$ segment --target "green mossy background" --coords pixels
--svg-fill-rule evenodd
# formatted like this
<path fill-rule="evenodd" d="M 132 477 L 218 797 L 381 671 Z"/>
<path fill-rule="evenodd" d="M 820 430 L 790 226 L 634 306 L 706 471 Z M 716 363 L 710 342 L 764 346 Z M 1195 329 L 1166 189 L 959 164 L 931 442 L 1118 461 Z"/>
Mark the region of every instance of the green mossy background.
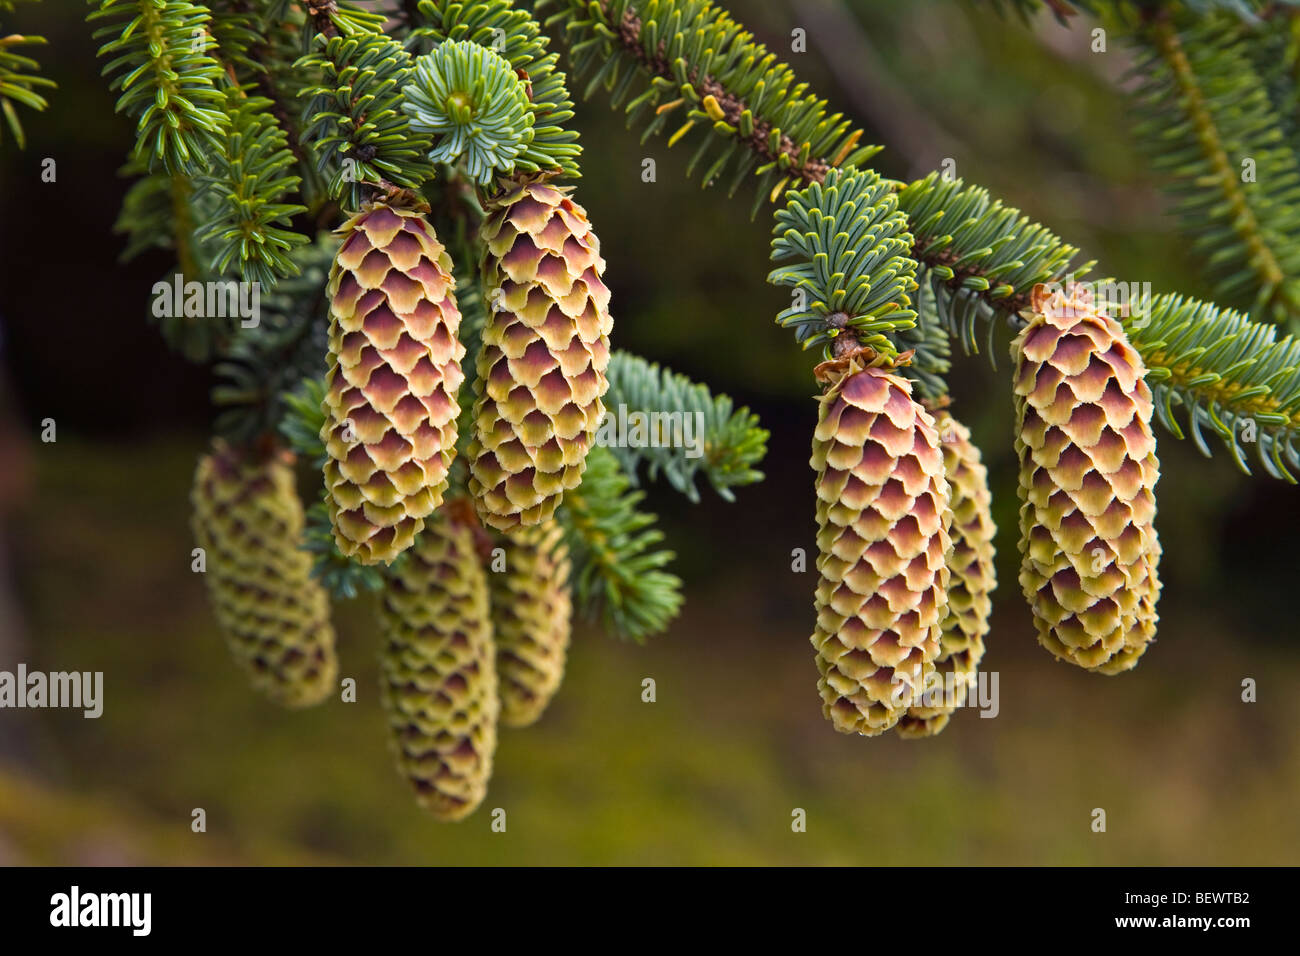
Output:
<path fill-rule="evenodd" d="M 148 288 L 170 265 L 162 254 L 118 267 L 119 240 L 109 232 L 125 183 L 112 177 L 129 143 L 128 123 L 112 115 L 85 26 L 50 2 L 14 14 L 11 27 L 51 38 L 35 55 L 60 84 L 47 114 L 24 114 L 28 151 L 0 150 L 0 360 L 13 388 L 20 444 L 0 452 L 12 491 L 0 517 L 25 621 L 17 658 L 36 668 L 105 671 L 105 714 L 0 711 L 0 863 L 938 864 L 961 863 L 1247 864 L 1300 862 L 1300 708 L 1293 579 L 1300 490 L 1263 477 L 1249 479 L 1160 431 L 1159 528 L 1165 548 L 1160 638 L 1133 673 L 1107 679 L 1056 663 L 1038 646 L 1016 583 L 1016 506 L 1005 334 L 998 338 L 995 370 L 982 358 L 958 362 L 954 412 L 970 424 L 989 464 L 999 527 L 999 591 L 985 668 L 1000 673 L 1001 715 L 990 721 L 965 711 L 934 741 L 842 738 L 821 718 L 809 635 L 813 572 L 791 572 L 791 549 L 814 547 L 807 444 L 815 415 L 811 362 L 772 321 L 786 295 L 765 285 L 770 216 L 684 179 L 687 150 L 631 136 L 599 97 L 579 106 L 585 161 L 578 192 L 600 234 L 614 291 L 615 343 L 711 383 L 757 409 L 773 433 L 764 484 L 694 507 L 664 487 L 650 490 L 686 582 L 686 610 L 669 632 L 637 647 L 580 627 L 562 692 L 537 727 L 503 732 L 487 803 L 464 824 L 438 825 L 420 811 L 390 763 L 376 695 L 376 635 L 367 597 L 337 609 L 342 675 L 356 678 L 360 700 L 291 714 L 253 695 L 228 657 L 189 562 L 188 495 L 194 460 L 206 442 L 208 374 L 168 355 L 145 317 Z M 801 75 L 890 147 L 877 164 L 889 176 L 920 176 L 945 160 L 1101 260 L 1100 273 L 1196 294 L 1209 292 L 1129 139 L 1127 105 L 1115 88 L 1125 54 L 1090 55 L 1084 29 L 1068 32 L 1046 19 L 1032 31 L 955 0 L 859 0 L 841 7 L 808 0 L 732 0 L 731 10 L 774 49 L 787 52 L 792 28 L 808 29 L 808 53 L 788 55 Z M 35 440 L 45 417 L 58 421 L 58 443 Z M 59 161 L 57 183 L 39 182 L 43 157 Z M 1240 702 L 1242 679 L 1259 681 L 1259 703 Z M 190 833 L 192 808 L 205 808 L 208 833 Z M 506 809 L 508 832 L 491 833 L 489 812 Z M 807 833 L 790 832 L 793 809 L 807 810 Z M 1095 807 L 1107 810 L 1107 833 L 1089 829 Z M 640 181 L 645 157 L 657 160 L 657 183 Z M 656 680 L 657 702 L 640 701 L 645 677 Z"/>

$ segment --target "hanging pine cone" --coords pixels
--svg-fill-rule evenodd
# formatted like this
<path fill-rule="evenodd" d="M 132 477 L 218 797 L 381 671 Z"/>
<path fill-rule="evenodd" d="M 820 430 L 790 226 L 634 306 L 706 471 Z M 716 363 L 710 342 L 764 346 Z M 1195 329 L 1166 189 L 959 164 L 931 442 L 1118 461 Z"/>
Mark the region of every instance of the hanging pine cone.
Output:
<path fill-rule="evenodd" d="M 255 687 L 277 702 L 290 708 L 320 703 L 334 688 L 337 666 L 327 593 L 311 576 L 311 557 L 301 548 L 304 518 L 289 454 L 261 460 L 250 453 L 235 450 L 217 438 L 210 453 L 200 457 L 193 488 L 193 528 L 197 542 L 205 553 L 205 581 L 216 618 L 239 665 L 248 672 Z"/>
<path fill-rule="evenodd" d="M 816 473 L 819 581 L 816 593 L 817 622 L 813 637 L 825 714 L 841 732 L 875 736 L 896 725 L 931 672 L 939 651 L 940 626 L 946 613 L 949 495 L 938 434 L 931 416 L 911 398 L 911 383 L 879 367 L 863 367 L 863 354 L 819 366 L 819 376 L 830 384 L 821 398 L 810 463 Z"/>
<path fill-rule="evenodd" d="M 432 516 L 401 562 L 386 570 L 380 613 L 383 647 L 381 653 L 381 697 L 391 731 L 391 742 L 400 772 L 414 785 L 418 802 L 440 820 L 455 821 L 470 815 L 483 800 L 491 773 L 497 733 L 498 699 L 487 582 L 471 529 L 441 510 Z"/>
<path fill-rule="evenodd" d="M 457 336 L 461 317 L 455 300 L 450 258 L 427 222 L 415 211 L 376 205 L 351 218 L 339 231 L 344 238 L 330 275 L 331 314 L 328 386 L 323 408 L 327 418 L 321 434 L 329 455 L 324 468 L 328 503 L 339 551 L 366 565 L 390 561 L 410 545 L 426 518 L 442 501 L 456 444 L 457 392 L 464 377 L 459 363 L 466 351 Z"/>
<path fill-rule="evenodd" d="M 986 469 L 966 427 L 942 409 L 935 416 L 950 495 L 952 549 L 946 561 L 950 576 L 947 593 L 948 607 L 941 630 L 940 652 L 935 664 L 935 682 L 947 693 L 950 686 L 956 696 L 936 705 L 912 705 L 896 727 L 899 735 L 910 738 L 932 736 L 941 732 L 975 680 L 989 626 L 993 591 L 996 585 L 993 541 L 996 529 L 993 521 Z"/>
<path fill-rule="evenodd" d="M 1150 422 L 1153 408 L 1143 364 L 1117 321 L 1093 308 L 1089 296 L 1076 289 L 1066 296 L 1037 286 L 1032 301 L 1034 315 L 1012 344 L 1018 433 L 1016 445 L 1020 458 L 1022 588 L 1033 610 L 1040 642 L 1057 656 L 1088 669 L 1112 674 L 1131 668 L 1154 637 L 1159 583 L 1157 569 L 1160 550 L 1153 522 L 1158 464 Z"/>
<path fill-rule="evenodd" d="M 605 264 L 584 210 L 560 188 L 534 182 L 514 187 L 495 203 L 481 229 L 488 252 L 484 269 L 489 313 L 476 366 L 474 419 L 476 430 L 467 451 L 470 462 L 469 487 L 483 522 L 499 530 L 537 524 L 552 516 L 564 492 L 579 484 L 587 453 L 602 415 L 612 323 L 608 309 L 609 293 L 601 278 Z"/>
<path fill-rule="evenodd" d="M 493 627 L 496 645 L 502 724 L 521 728 L 538 720 L 562 681 L 571 626 L 572 604 L 568 584 L 570 564 L 561 526 L 553 518 L 538 526 L 521 528 L 504 536 L 505 570 L 489 574 Z"/>

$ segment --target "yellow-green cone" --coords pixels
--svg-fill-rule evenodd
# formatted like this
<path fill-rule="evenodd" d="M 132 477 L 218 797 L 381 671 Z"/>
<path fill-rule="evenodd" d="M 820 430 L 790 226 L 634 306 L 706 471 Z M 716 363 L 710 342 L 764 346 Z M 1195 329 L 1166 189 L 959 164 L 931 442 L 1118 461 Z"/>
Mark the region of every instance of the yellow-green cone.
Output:
<path fill-rule="evenodd" d="M 380 659 L 381 693 L 398 770 L 413 784 L 418 802 L 440 820 L 455 821 L 472 814 L 486 795 L 497 737 L 498 697 L 487 583 L 470 527 L 451 518 L 446 507 L 431 517 L 401 561 L 386 570 L 379 615 L 383 642 Z"/>
<path fill-rule="evenodd" d="M 1067 295 L 1038 286 L 1033 295 L 1033 316 L 1012 344 L 1020 462 L 1022 588 L 1032 608 L 1040 642 L 1059 658 L 1108 675 L 1132 668 L 1155 635 L 1159 546 L 1154 524 L 1158 464 L 1151 422 L 1153 406 L 1140 355 L 1131 347 L 1119 322 L 1095 309 L 1081 290 Z"/>
<path fill-rule="evenodd" d="M 608 309 L 609 293 L 601 278 L 605 263 L 584 210 L 561 188 L 536 183 L 515 187 L 494 203 L 481 229 L 487 252 L 483 271 L 489 312 L 476 365 L 474 420 L 476 429 L 466 452 L 470 463 L 469 487 L 483 523 L 501 531 L 540 523 L 553 515 L 565 491 L 577 487 L 602 414 L 612 323 Z"/>
<path fill-rule="evenodd" d="M 415 211 L 376 205 L 351 218 L 338 231 L 344 237 L 330 275 L 330 332 L 324 425 L 321 434 L 329 455 L 324 470 L 328 505 L 339 550 L 362 564 L 388 563 L 409 546 L 426 518 L 442 502 L 456 445 L 457 393 L 464 379 L 460 364 L 466 350 L 458 338 L 460 316 L 455 299 L 450 258 L 425 219 Z"/>
<path fill-rule="evenodd" d="M 524 727 L 538 720 L 562 681 L 570 635 L 572 604 L 568 584 L 570 564 L 561 526 L 553 518 L 538 526 L 521 528 L 503 536 L 504 570 L 488 573 L 501 703 L 501 723 L 513 727 Z"/>
<path fill-rule="evenodd" d="M 992 605 L 991 595 L 996 585 L 993 541 L 996 529 L 992 517 L 987 471 L 966 427 L 944 410 L 935 415 L 950 493 L 952 549 L 946 561 L 949 572 L 948 607 L 941 631 L 940 653 L 935 663 L 935 687 L 954 695 L 910 707 L 895 729 L 901 736 L 911 738 L 938 734 L 947 724 L 954 710 L 964 701 L 969 685 L 975 680 L 978 665 L 983 656 Z"/>
<path fill-rule="evenodd" d="M 214 614 L 233 655 L 257 689 L 285 707 L 304 707 L 320 702 L 334 690 L 337 666 L 328 595 L 311 574 L 311 557 L 301 548 L 304 518 L 289 454 L 259 461 L 217 439 L 211 451 L 200 458 L 192 492 L 194 534 L 205 555 L 205 579 Z"/>
<path fill-rule="evenodd" d="M 830 364 L 829 386 L 821 398 L 810 463 L 816 473 L 819 581 L 816 592 L 817 623 L 813 637 L 825 714 L 841 732 L 876 736 L 897 724 L 930 674 L 940 650 L 940 626 L 946 614 L 949 495 L 939 438 L 931 415 L 911 399 L 911 385 L 904 378 L 879 368 L 865 367 L 855 358 Z"/>

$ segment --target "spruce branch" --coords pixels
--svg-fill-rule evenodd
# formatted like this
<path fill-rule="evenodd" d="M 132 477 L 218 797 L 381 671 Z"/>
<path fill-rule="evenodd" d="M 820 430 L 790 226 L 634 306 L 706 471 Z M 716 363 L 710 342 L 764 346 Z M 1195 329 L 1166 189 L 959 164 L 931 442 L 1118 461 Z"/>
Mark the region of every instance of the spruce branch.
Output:
<path fill-rule="evenodd" d="M 832 170 L 824 181 L 788 193 L 785 206 L 777 210 L 773 228 L 772 261 L 789 263 L 769 272 L 768 283 L 794 289 L 794 303 L 777 316 L 778 325 L 794 328 L 802 347 L 826 346 L 828 358 L 831 342 L 846 332 L 855 336 L 859 343 L 893 358 L 899 353 L 889 333 L 912 326 L 917 318 L 909 296 L 916 288 L 917 263 L 911 256 L 913 240 L 891 183 L 870 170 Z"/>
<path fill-rule="evenodd" d="M 288 6 L 288 0 L 256 0 L 262 7 L 261 27 L 257 42 L 248 48 L 248 57 L 258 66 L 253 76 L 259 92 L 271 101 L 268 109 L 285 135 L 287 147 L 293 155 L 301 180 L 301 197 L 320 228 L 333 225 L 337 218 L 337 210 L 322 210 L 329 202 L 326 185 L 315 166 L 316 158 L 302 140 L 305 102 L 298 97 L 305 88 L 320 86 L 322 79 L 321 70 L 299 63 L 302 47 L 315 32 L 301 12 Z M 249 4 L 255 0 L 226 0 L 230 3 Z"/>
<path fill-rule="evenodd" d="M 215 258 L 216 250 L 203 236 L 199 224 L 209 222 L 217 212 L 213 195 L 197 195 L 190 177 L 170 174 L 159 168 L 149 173 L 145 160 L 135 156 L 119 170 L 119 174 L 140 176 L 128 189 L 112 231 L 125 236 L 126 244 L 119 261 L 127 261 L 150 249 L 171 250 L 176 262 L 159 281 L 173 289 L 178 276 L 184 282 L 214 279 L 207 266 Z M 206 317 L 173 308 L 158 317 L 151 309 L 150 314 L 168 345 L 192 362 L 206 362 L 223 349 L 234 329 L 232 316 Z"/>
<path fill-rule="evenodd" d="M 1074 265 L 1078 251 L 1016 209 L 994 199 L 985 188 L 966 185 L 961 179 L 933 173 L 898 190 L 898 206 L 908 219 L 914 242 L 912 254 L 925 268 L 938 314 L 970 353 L 978 351 L 977 320 L 988 321 L 990 334 L 993 319 L 1012 316 L 1028 308 L 1035 284 L 1072 282 L 1089 271 L 1093 263 Z"/>
<path fill-rule="evenodd" d="M 290 227 L 292 217 L 307 210 L 304 205 L 284 201 L 299 188 L 301 178 L 289 171 L 295 162 L 287 146 L 287 137 L 269 110 L 273 101 L 232 85 L 226 91 L 225 107 L 229 122 L 222 149 L 213 156 L 209 168 L 195 179 L 199 195 L 213 195 L 215 209 L 200 236 L 214 245 L 210 271 L 221 276 L 232 269 L 246 281 L 258 281 L 267 293 L 281 277 L 296 274 L 298 267 L 292 255 L 294 249 L 310 241 Z"/>
<path fill-rule="evenodd" d="M 1219 296 L 1248 305 L 1259 316 L 1300 329 L 1300 249 L 1293 240 L 1300 234 L 1300 159 L 1286 141 L 1265 80 L 1254 67 L 1249 52 L 1255 41 L 1249 28 L 1231 14 L 1190 17 L 1176 15 L 1164 5 L 1132 35 L 1143 53 L 1135 71 L 1142 81 L 1135 100 L 1144 119 L 1136 129 L 1153 157 L 1153 167 L 1171 178 L 1168 188 L 1186 230 L 1217 279 Z M 1253 165 L 1253 176 L 1244 175 L 1243 163 Z"/>
<path fill-rule="evenodd" d="M 278 399 L 284 403 L 285 413 L 278 426 L 280 432 L 294 451 L 303 459 L 309 461 L 314 469 L 322 468 L 328 456 L 324 441 L 320 437 L 326 418 L 322 408 L 327 389 L 323 376 L 311 376 L 303 379 L 291 390 L 281 393 Z"/>
<path fill-rule="evenodd" d="M 229 122 L 222 108 L 221 82 L 224 76 L 220 64 L 208 52 L 215 44 L 206 29 L 211 16 L 205 7 L 185 0 L 88 0 L 97 7 L 87 15 L 87 23 L 103 23 L 92 33 L 95 40 L 106 40 L 99 49 L 99 57 L 111 57 L 101 73 L 114 75 L 110 88 L 121 92 L 114 110 L 136 119 L 136 153 L 152 167 L 158 162 L 170 173 L 191 175 L 204 167 L 207 155 L 221 149 L 221 138 Z"/>
<path fill-rule="evenodd" d="M 306 125 L 301 138 L 317 152 L 319 170 L 328 175 L 330 194 L 350 209 L 358 209 L 371 187 L 394 186 L 414 189 L 430 177 L 434 170 L 426 157 L 432 146 L 427 137 L 412 131 L 407 115 L 401 111 L 402 91 L 413 76 L 411 57 L 397 41 L 382 35 L 361 33 L 317 40 L 318 50 L 298 61 L 298 68 L 319 71 L 319 82 L 300 91 L 298 95 L 309 98 L 305 112 Z"/>
<path fill-rule="evenodd" d="M 326 285 L 335 247 L 332 236 L 322 233 L 314 244 L 293 250 L 294 272 L 260 300 L 258 324 L 248 328 L 237 328 L 215 369 L 219 381 L 212 392 L 213 404 L 220 410 L 214 429 L 235 443 L 248 444 L 264 434 L 283 433 L 300 456 L 315 459 L 316 445 L 306 446 L 294 439 L 304 437 L 291 433 L 295 404 L 293 396 L 300 393 L 303 381 L 323 380 L 327 345 Z M 319 445 L 319 422 L 313 441 Z M 320 414 L 318 397 L 315 414 Z"/>
<path fill-rule="evenodd" d="M 191 181 L 183 176 L 162 174 L 167 184 L 167 192 L 174 228 L 172 232 L 178 267 L 183 277 L 197 279 L 205 275 L 195 248 L 201 246 L 202 241 L 196 234 L 194 206 L 201 201 L 193 192 Z"/>
<path fill-rule="evenodd" d="M 1220 438 L 1241 470 L 1249 472 L 1244 445 L 1255 443 L 1258 460 L 1269 475 L 1295 483 L 1300 464 L 1296 438 L 1300 437 L 1300 342 L 1289 336 L 1279 339 L 1275 326 L 1254 322 L 1240 312 L 1177 295 L 1159 295 L 1143 316 L 1125 321 L 1132 342 L 1142 354 L 1156 397 L 1156 412 L 1163 425 L 1179 438 L 1185 436 L 1180 423 L 1180 410 L 1199 450 L 1208 457 L 1211 450 L 1203 435 L 1206 430 Z"/>
<path fill-rule="evenodd" d="M 435 146 L 427 156 L 430 161 L 452 165 L 463 160 L 467 175 L 481 186 L 487 186 L 495 176 L 511 173 L 533 138 L 532 114 L 527 91 L 507 60 L 483 46 L 467 41 L 446 41 L 429 53 L 416 57 L 414 75 L 403 91 L 402 110 L 409 116 L 412 130 L 433 137 Z"/>
<path fill-rule="evenodd" d="M 1300 352 L 1290 338 L 1277 342 L 1274 326 L 1251 321 L 1247 315 L 1181 296 L 1164 295 L 1123 319 L 1132 341 L 1148 367 L 1161 422 L 1175 437 L 1184 437 L 1176 412 L 1181 408 L 1200 451 L 1211 452 L 1201 433 L 1207 430 L 1222 437 L 1238 465 L 1249 472 L 1237 429 L 1249 420 L 1259 433 L 1258 453 L 1267 473 L 1290 481 L 1296 423 L 1290 420 L 1293 396 L 1300 394 Z M 1015 209 L 992 199 L 985 190 L 933 174 L 900 190 L 900 207 L 913 217 L 917 258 L 927 264 L 928 283 L 939 318 L 972 351 L 976 351 L 976 327 L 982 321 L 990 338 L 1000 318 L 1018 326 L 1035 284 L 1069 285 L 1092 267 L 1073 265 L 1077 251 Z"/>
<path fill-rule="evenodd" d="M 732 488 L 763 480 L 763 475 L 753 467 L 765 456 L 768 432 L 758 426 L 758 417 L 746 408 L 736 409 L 728 395 L 713 396 L 706 386 L 625 351 L 613 352 L 607 372 L 609 387 L 604 400 L 608 423 L 631 421 L 638 412 L 647 432 L 647 443 L 634 445 L 622 441 L 608 446 L 635 485 L 640 465 L 646 464 L 650 481 L 662 475 L 670 485 L 694 503 L 701 501 L 695 479 L 701 472 L 722 499 L 734 502 Z M 687 448 L 685 442 L 688 428 L 697 447 Z"/>
<path fill-rule="evenodd" d="M 576 604 L 588 617 L 599 620 L 608 631 L 638 641 L 664 630 L 681 609 L 680 579 L 662 568 L 674 559 L 674 552 L 657 548 L 664 536 L 654 525 L 656 517 L 637 509 L 645 493 L 631 489 L 632 482 L 610 450 L 597 446 L 590 449 L 581 486 L 568 492 L 557 514 L 564 527 L 574 561 L 571 579 Z"/>
<path fill-rule="evenodd" d="M 937 296 L 923 270 L 918 273 L 918 288 L 915 294 L 914 305 L 917 315 L 914 327 L 897 329 L 894 339 L 900 350 L 912 353 L 912 361 L 898 367 L 898 372 L 913 382 L 914 392 L 919 398 L 935 402 L 940 401 L 948 394 L 947 377 L 951 367 L 951 337 L 948 327 L 939 314 Z"/>
<path fill-rule="evenodd" d="M 39 89 L 53 89 L 57 85 L 51 80 L 36 74 L 40 64 L 34 59 L 16 52 L 17 47 L 43 45 L 47 42 L 44 37 L 12 34 L 7 36 L 0 36 L 0 111 L 19 149 L 25 148 L 26 142 L 24 131 L 15 104 L 19 104 L 39 112 L 48 107 L 48 100 L 35 91 Z M 3 139 L 4 125 L 0 125 L 0 143 Z"/>
<path fill-rule="evenodd" d="M 881 179 L 895 191 L 913 241 L 910 255 L 931 290 L 935 314 L 968 351 L 978 351 L 977 330 L 992 338 L 999 318 L 1017 327 L 1035 284 L 1071 283 L 1091 270 L 1093 263 L 1076 264 L 1077 249 L 983 189 L 936 173 L 908 185 Z M 1289 364 L 1290 339 L 1275 343 L 1269 328 L 1209 303 L 1195 303 L 1179 343 L 1195 349 L 1216 330 L 1238 342 L 1268 342 L 1274 345 L 1259 362 L 1243 365 L 1224 352 L 1208 351 L 1174 361 L 1139 324 L 1150 319 L 1152 329 L 1173 327 L 1152 311 L 1129 317 L 1136 345 L 1154 374 L 1164 423 L 1178 436 L 1182 433 L 1172 412 L 1184 405 L 1195 437 L 1207 426 L 1226 438 L 1232 430 L 1215 426 L 1215 421 L 1252 419 L 1269 430 L 1259 444 L 1267 472 L 1286 479 L 1292 444 L 1278 417 L 1285 412 L 1262 404 L 1260 387 L 1279 394 L 1279 408 L 1289 408 L 1289 397 L 1300 385 L 1300 369 Z M 658 118 L 702 96 L 681 93 L 700 72 L 691 73 L 700 37 L 737 37 L 741 28 L 709 3 L 648 0 L 550 0 L 561 8 L 545 22 L 565 29 L 576 72 L 622 53 L 652 86 L 628 112 L 650 103 L 659 110 L 646 135 L 663 127 Z M 862 262 L 832 271 L 831 260 L 859 247 L 829 230 L 803 229 L 801 239 L 789 241 L 787 255 L 802 260 L 802 271 L 773 270 L 780 284 L 822 290 L 824 304 L 870 274 Z M 801 342 L 833 340 L 829 309 L 805 303 L 780 315 L 798 328 Z M 880 345 L 916 347 L 917 330 L 911 314 L 903 322 L 864 331 Z M 613 66 L 603 67 L 588 91 L 603 85 L 617 106 L 633 83 Z M 1290 222 L 1292 176 L 1281 166 L 1270 187 L 1282 188 L 1283 201 L 1271 207 L 1275 221 Z M 830 221 L 818 201 L 777 208 L 778 223 L 795 209 L 806 224 Z M 1200 13 L 1227 12 L 1250 17 L 1263 11 L 1226 0 L 1204 0 Z M 802 164 L 791 167 L 811 186 L 827 179 L 831 169 Z M 913 356 L 935 369 L 943 365 L 937 336 L 931 349 L 937 357 Z M 767 156 L 756 142 L 743 140 L 755 164 Z M 1286 281 L 1272 288 L 1285 300 L 1290 288 Z M 706 61 L 730 45 L 710 46 Z M 722 91 L 743 100 L 741 87 L 726 89 Z M 856 154 L 840 159 L 846 167 L 861 158 Z M 675 14 L 655 20 L 648 11 Z M 661 94 L 671 93 L 678 99 L 662 103 Z M 801 229 L 776 228 L 799 237 Z M 1234 460 L 1244 466 L 1244 458 L 1234 449 Z M 942 381 L 932 377 L 931 388 L 937 391 Z M 719 81 L 729 73 L 708 74 Z M 1274 143 L 1271 133 L 1260 142 Z"/>
<path fill-rule="evenodd" d="M 587 77 L 586 95 L 603 86 L 616 108 L 631 94 L 639 71 L 650 83 L 625 106 L 630 124 L 644 120 L 644 138 L 666 131 L 670 122 L 677 124 L 667 143 L 671 147 L 697 128 L 706 131 L 688 165 L 688 175 L 699 167 L 705 186 L 727 172 L 731 177 L 730 194 L 752 173 L 757 178 L 754 211 L 766 196 L 774 200 L 785 187 L 822 183 L 832 167 L 865 163 L 881 147 L 858 145 L 863 132 L 798 82 L 792 71 L 715 4 L 702 0 L 552 0 L 557 9 L 545 22 L 564 29 L 575 77 Z"/>
<path fill-rule="evenodd" d="M 263 35 L 269 26 L 259 5 L 252 0 L 207 0 L 206 5 L 211 16 L 207 29 L 214 39 L 217 58 L 233 70 L 239 83 L 248 83 L 260 79 L 265 70 L 255 53 L 263 42 Z"/>
<path fill-rule="evenodd" d="M 387 18 L 383 15 L 340 0 L 298 0 L 311 28 L 303 31 L 304 53 L 315 36 L 320 36 L 329 39 L 340 36 L 346 37 L 368 34 L 381 34 Z"/>
<path fill-rule="evenodd" d="M 446 42 L 466 41 L 486 47 L 505 59 L 525 84 L 532 114 L 533 136 L 515 161 L 515 167 L 525 172 L 544 172 L 573 179 L 579 176 L 578 159 L 581 153 L 577 132 L 566 127 L 574 113 L 564 73 L 557 69 L 558 54 L 546 51 L 550 40 L 527 11 L 515 8 L 511 0 L 480 0 L 468 3 L 457 0 L 420 0 L 412 18 L 414 26 L 406 42 L 411 49 L 425 53 Z"/>
<path fill-rule="evenodd" d="M 1253 30 L 1246 48 L 1254 66 L 1263 79 L 1272 110 L 1287 144 L 1293 153 L 1300 153 L 1300 7 L 1279 4 L 1272 5 L 1261 14 L 1260 24 Z"/>
<path fill-rule="evenodd" d="M 138 177 L 127 190 L 118 216 L 113 226 L 113 232 L 125 236 L 126 245 L 119 257 L 119 262 L 128 262 L 149 249 L 173 250 L 177 268 L 186 279 L 202 279 L 207 274 L 200 262 L 203 243 L 196 235 L 196 202 L 202 203 L 195 195 L 191 180 L 185 176 L 172 175 L 160 170 L 148 171 L 146 164 L 138 158 L 133 158 L 118 170 L 118 175 Z"/>
<path fill-rule="evenodd" d="M 119 257 L 118 262 L 128 262 L 149 249 L 175 249 L 176 243 L 173 233 L 174 222 L 173 187 L 172 178 L 164 173 L 147 173 L 142 164 L 132 160 L 118 171 L 119 176 L 139 176 L 128 188 L 124 196 L 122 206 L 113 227 L 113 232 L 125 236 L 126 245 Z"/>

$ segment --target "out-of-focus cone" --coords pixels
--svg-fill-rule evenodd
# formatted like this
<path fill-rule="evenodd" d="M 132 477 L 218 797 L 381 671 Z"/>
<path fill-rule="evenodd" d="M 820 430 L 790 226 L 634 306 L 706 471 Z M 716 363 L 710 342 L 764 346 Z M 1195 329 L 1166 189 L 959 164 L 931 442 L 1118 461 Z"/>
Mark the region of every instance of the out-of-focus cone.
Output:
<path fill-rule="evenodd" d="M 498 697 L 487 583 L 471 528 L 453 518 L 445 507 L 434 515 L 402 559 L 386 570 L 380 610 L 383 645 L 381 653 L 381 697 L 388 719 L 398 770 L 412 783 L 418 802 L 441 821 L 459 821 L 474 811 L 486 795 L 497 738 Z"/>
<path fill-rule="evenodd" d="M 993 541 L 996 529 L 993 520 L 986 468 L 967 428 L 942 409 L 935 416 L 950 493 L 952 549 L 946 561 L 949 572 L 948 607 L 941 631 L 939 655 L 935 662 L 934 691 L 927 687 L 926 694 L 942 692 L 944 696 L 910 707 L 897 726 L 898 733 L 905 737 L 933 736 L 942 730 L 976 678 L 977 668 L 983 655 L 992 605 L 991 595 L 996 585 Z"/>
<path fill-rule="evenodd" d="M 572 604 L 568 583 L 570 564 L 561 526 L 553 518 L 537 526 L 521 528 L 503 535 L 505 571 L 489 573 L 490 592 L 501 702 L 501 723 L 513 727 L 528 726 L 540 717 L 562 681 L 570 635 Z"/>
<path fill-rule="evenodd" d="M 304 517 L 289 453 L 282 452 L 260 460 L 260 455 L 235 449 L 217 438 L 210 453 L 200 457 L 192 492 L 194 534 L 205 555 L 205 579 L 214 614 L 238 663 L 248 673 L 255 688 L 287 707 L 302 707 L 322 702 L 336 685 L 337 665 L 328 594 L 311 575 L 311 557 L 302 548 Z"/>

